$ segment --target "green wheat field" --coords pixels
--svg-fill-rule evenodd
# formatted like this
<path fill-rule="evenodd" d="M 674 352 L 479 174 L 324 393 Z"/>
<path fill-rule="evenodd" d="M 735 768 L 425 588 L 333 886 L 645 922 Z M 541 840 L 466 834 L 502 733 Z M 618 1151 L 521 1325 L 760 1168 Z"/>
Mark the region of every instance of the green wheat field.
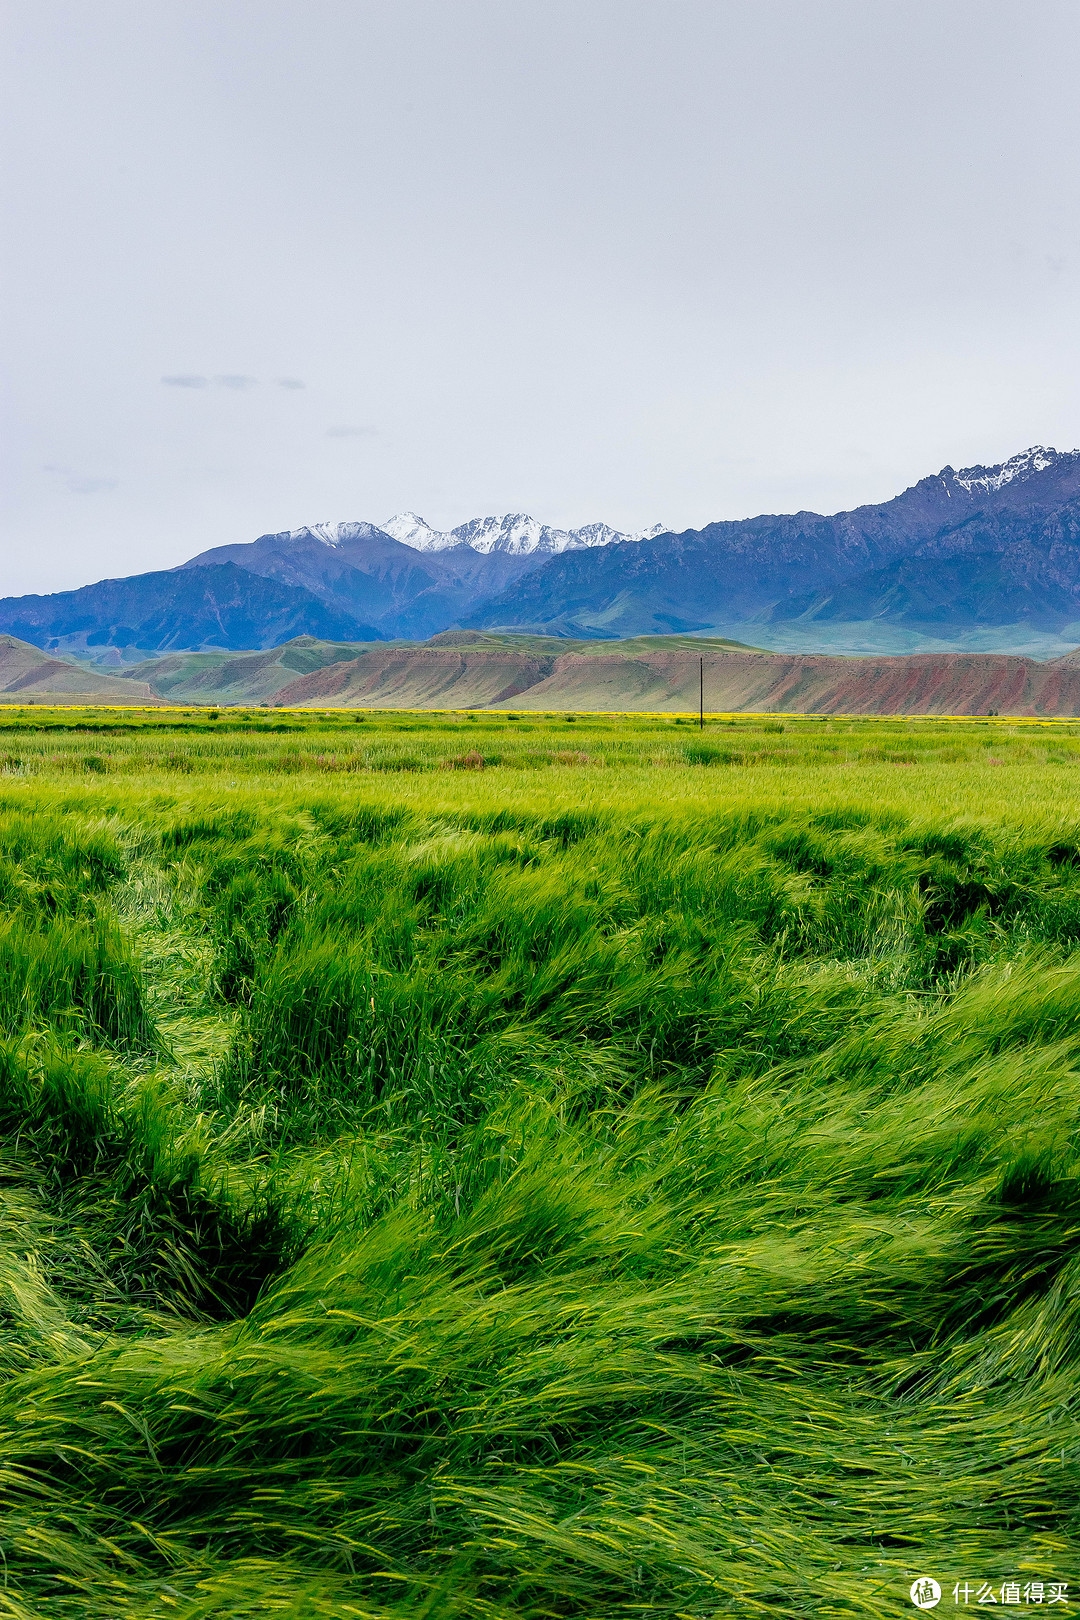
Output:
<path fill-rule="evenodd" d="M 702 1620 L 712 1616 L 891 1616 L 911 1613 L 910 1582 L 933 1576 L 951 1613 L 954 1583 L 1067 1583 L 1071 1614 L 1080 1578 L 1080 723 L 991 720 L 633 716 L 0 709 L 0 1281 L 0 1615 L 71 1619 Z"/>

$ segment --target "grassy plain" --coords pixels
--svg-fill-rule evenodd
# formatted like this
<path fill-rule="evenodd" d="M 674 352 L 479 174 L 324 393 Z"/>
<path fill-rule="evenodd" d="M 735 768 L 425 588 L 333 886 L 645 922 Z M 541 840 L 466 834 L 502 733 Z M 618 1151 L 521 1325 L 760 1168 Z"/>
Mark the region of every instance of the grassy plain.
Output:
<path fill-rule="evenodd" d="M 981 1585 L 1075 1582 L 1080 1463 L 1076 1365 L 1080 1342 L 1080 723 L 712 717 L 704 732 L 681 717 L 0 710 L 0 1360 L 0 1615 L 72 1617 L 459 1617 L 463 1620 L 901 1615 L 913 1577 Z"/>

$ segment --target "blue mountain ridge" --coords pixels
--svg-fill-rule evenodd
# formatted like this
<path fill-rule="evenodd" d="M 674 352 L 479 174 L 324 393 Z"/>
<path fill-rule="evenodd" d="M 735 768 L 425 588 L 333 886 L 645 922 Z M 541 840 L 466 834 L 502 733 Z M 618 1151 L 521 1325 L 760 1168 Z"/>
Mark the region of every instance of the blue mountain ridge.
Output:
<path fill-rule="evenodd" d="M 833 645 L 838 625 L 867 624 L 881 632 L 917 631 L 941 637 L 984 631 L 989 651 L 995 628 L 1025 626 L 1051 637 L 1080 624 L 1080 453 L 1036 446 L 998 465 L 941 470 L 888 501 L 828 516 L 810 512 L 762 516 L 550 555 L 476 551 L 467 543 L 421 552 L 366 522 L 288 531 L 205 551 L 178 568 L 99 582 L 74 591 L 0 600 L 0 630 L 48 651 L 98 656 L 106 648 L 158 653 L 205 648 L 265 650 L 302 635 L 338 641 L 424 639 L 450 628 L 527 630 L 548 635 L 593 638 L 720 631 L 768 645 L 769 636 L 802 635 L 804 648 Z"/>
<path fill-rule="evenodd" d="M 527 628 L 568 635 L 615 636 L 684 633 L 735 625 L 820 625 L 866 620 L 957 629 L 1024 622 L 1049 631 L 1080 620 L 1080 450 L 1063 453 L 1036 447 L 997 467 L 944 468 L 888 502 L 830 516 L 806 512 L 711 524 L 702 529 L 558 556 L 475 611 L 464 622 L 473 628 Z"/>

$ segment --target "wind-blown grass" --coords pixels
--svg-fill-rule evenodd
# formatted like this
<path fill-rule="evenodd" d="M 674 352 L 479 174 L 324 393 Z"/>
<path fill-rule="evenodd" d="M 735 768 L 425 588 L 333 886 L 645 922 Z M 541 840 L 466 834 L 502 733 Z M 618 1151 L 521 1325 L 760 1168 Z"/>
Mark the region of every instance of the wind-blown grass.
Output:
<path fill-rule="evenodd" d="M 0 815 L 0 1123 L 3 1129 L 0 1359 L 0 1614 L 67 1617 L 522 1616 L 899 1615 L 916 1574 L 942 1583 L 1070 1580 L 1080 1511 L 1077 1357 L 1080 1292 L 1080 809 L 1044 762 L 925 761 L 909 773 L 858 762 L 840 782 L 809 745 L 782 767 L 652 762 L 672 728 L 637 725 L 639 761 L 550 771 L 517 770 L 271 776 L 259 737 L 176 778 L 162 759 L 117 773 L 46 766 L 12 782 Z M 437 718 L 409 747 L 438 760 Z M 988 785 L 1024 778 L 1026 795 L 988 797 Z M 98 733 L 71 746 L 107 753 Z"/>

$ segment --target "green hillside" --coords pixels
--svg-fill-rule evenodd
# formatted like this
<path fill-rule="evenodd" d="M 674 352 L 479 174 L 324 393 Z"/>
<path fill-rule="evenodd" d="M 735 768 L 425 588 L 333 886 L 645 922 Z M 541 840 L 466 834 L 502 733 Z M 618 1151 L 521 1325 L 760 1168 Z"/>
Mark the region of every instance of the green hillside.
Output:
<path fill-rule="evenodd" d="M 37 704 L 53 705 L 59 703 L 146 704 L 156 702 L 156 696 L 144 679 L 126 680 L 43 653 L 39 648 L 9 635 L 0 635 L 0 703 Z"/>
<path fill-rule="evenodd" d="M 659 651 L 747 650 L 741 643 L 725 640 L 698 642 L 688 637 L 657 637 L 625 642 L 564 640 L 560 638 L 511 634 L 485 634 L 474 631 L 449 631 L 426 642 L 334 643 L 303 636 L 264 653 L 216 651 L 172 654 L 133 666 L 123 678 L 149 685 L 154 693 L 173 702 L 256 705 L 272 702 L 300 677 L 359 659 L 376 668 L 399 667 L 404 673 L 398 696 L 403 707 L 422 703 L 433 693 L 430 681 L 410 670 L 413 663 L 422 672 L 425 650 L 435 649 L 435 666 L 443 658 L 446 669 L 457 668 L 446 649 L 468 649 L 476 672 L 476 692 L 456 693 L 457 700 L 487 702 L 507 684 L 498 674 L 511 654 L 521 656 L 521 667 L 540 679 L 558 657 L 574 652 L 583 656 L 642 655 Z M 493 655 L 493 674 L 479 672 L 482 654 Z M 434 696 L 438 698 L 440 682 L 435 682 Z M 321 695 L 339 695 L 330 689 Z"/>
<path fill-rule="evenodd" d="M 681 635 L 645 635 L 623 639 L 580 639 L 530 634 L 526 632 L 455 630 L 433 636 L 425 645 L 435 647 L 499 648 L 555 657 L 570 655 L 600 657 L 671 652 L 700 654 L 711 651 L 754 651 L 761 650 L 747 643 L 728 638 Z"/>
<path fill-rule="evenodd" d="M 325 642 L 313 637 L 300 637 L 265 652 L 231 652 L 223 650 L 171 654 L 135 665 L 123 677 L 148 684 L 155 693 L 174 702 L 228 704 L 258 704 L 272 699 L 280 689 L 300 676 L 335 662 L 353 659 L 365 644 Z"/>

